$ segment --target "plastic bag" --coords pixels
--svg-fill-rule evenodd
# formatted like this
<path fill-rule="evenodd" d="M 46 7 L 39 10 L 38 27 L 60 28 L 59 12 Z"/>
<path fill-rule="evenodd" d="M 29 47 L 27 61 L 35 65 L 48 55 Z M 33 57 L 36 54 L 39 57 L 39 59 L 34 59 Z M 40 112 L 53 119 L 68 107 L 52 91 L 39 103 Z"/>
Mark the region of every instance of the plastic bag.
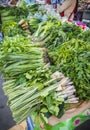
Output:
<path fill-rule="evenodd" d="M 67 120 L 63 122 L 58 123 L 57 125 L 53 126 L 51 130 L 74 130 L 75 128 L 83 123 L 89 119 L 90 119 L 90 109 L 86 110 L 86 111 L 82 113 Z"/>

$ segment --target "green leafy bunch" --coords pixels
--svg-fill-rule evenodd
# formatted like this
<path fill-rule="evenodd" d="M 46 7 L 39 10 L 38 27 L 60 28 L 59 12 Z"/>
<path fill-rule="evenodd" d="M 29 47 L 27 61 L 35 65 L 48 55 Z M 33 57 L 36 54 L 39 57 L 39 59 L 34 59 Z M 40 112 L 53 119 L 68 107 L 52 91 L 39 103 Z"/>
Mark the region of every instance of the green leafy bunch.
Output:
<path fill-rule="evenodd" d="M 66 42 L 59 47 L 55 49 L 53 50 L 55 51 L 50 52 L 50 55 L 52 59 L 52 64 L 56 65 L 65 76 L 68 76 L 73 82 L 76 88 L 76 95 L 79 96 L 80 99 L 90 99 L 90 69 L 90 44 L 87 42 L 82 41 L 82 40 L 77 39 L 73 39 L 71 40 L 67 42 Z"/>

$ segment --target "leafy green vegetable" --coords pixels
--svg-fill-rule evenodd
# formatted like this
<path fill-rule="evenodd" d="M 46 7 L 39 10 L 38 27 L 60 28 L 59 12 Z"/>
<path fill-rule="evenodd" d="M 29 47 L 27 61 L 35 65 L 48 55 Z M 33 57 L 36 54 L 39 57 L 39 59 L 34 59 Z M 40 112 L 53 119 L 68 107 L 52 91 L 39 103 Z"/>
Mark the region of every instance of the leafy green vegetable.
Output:
<path fill-rule="evenodd" d="M 77 38 L 77 35 L 81 33 L 83 31 L 81 27 L 80 26 L 76 26 L 76 25 L 73 21 L 73 23 L 68 22 L 64 22 L 61 27 L 63 31 L 67 34 L 68 39 Z"/>
<path fill-rule="evenodd" d="M 49 112 L 54 115 L 58 116 L 58 113 L 60 113 L 58 106 L 64 102 L 64 98 L 63 100 L 58 100 L 58 95 L 55 94 L 58 92 L 54 91 L 57 89 L 59 83 L 58 83 L 60 79 L 52 79 L 51 76 L 52 72 L 47 68 L 46 69 L 45 64 L 43 58 L 43 49 L 33 44 L 30 44 L 30 39 L 24 37 L 19 35 L 20 36 L 16 35 L 15 37 L 5 37 L 5 39 L 4 39 L 0 49 L 0 68 L 6 81 L 4 84 L 4 89 L 5 93 L 8 97 L 8 104 L 13 114 L 14 120 L 18 122 L 16 123 L 19 123 L 25 119 L 26 117 L 30 116 L 35 112 L 39 113 L 41 109 L 41 108 L 46 107 Z M 49 102 L 48 97 L 47 99 L 48 96 L 51 97 Z M 62 94 L 61 91 L 60 94 Z M 55 109 L 52 108 L 56 107 L 55 108 Z M 50 103 L 51 101 L 51 104 L 48 103 Z"/>
<path fill-rule="evenodd" d="M 49 53 L 52 59 L 52 63 L 58 66 L 59 69 L 60 67 L 60 71 L 66 76 L 70 77 L 74 84 L 76 88 L 76 95 L 81 99 L 90 99 L 90 70 L 89 72 L 90 68 L 90 44 L 81 40 L 73 39 L 63 44 L 59 47 L 57 48 L 53 51 Z"/>
<path fill-rule="evenodd" d="M 64 42 L 67 41 L 67 36 L 61 29 L 61 23 L 57 21 L 53 20 L 55 21 L 50 20 L 45 22 L 44 22 L 40 24 L 38 29 L 35 34 L 35 36 L 39 38 L 39 40 L 43 41 L 44 43 L 44 45 L 46 48 L 53 49 L 53 48 L 58 46 Z"/>
<path fill-rule="evenodd" d="M 83 41 L 87 42 L 85 41 L 90 42 L 90 30 L 85 30 L 87 31 L 82 31 L 82 33 L 78 34 L 78 37 L 76 38 L 80 39 L 85 40 Z"/>

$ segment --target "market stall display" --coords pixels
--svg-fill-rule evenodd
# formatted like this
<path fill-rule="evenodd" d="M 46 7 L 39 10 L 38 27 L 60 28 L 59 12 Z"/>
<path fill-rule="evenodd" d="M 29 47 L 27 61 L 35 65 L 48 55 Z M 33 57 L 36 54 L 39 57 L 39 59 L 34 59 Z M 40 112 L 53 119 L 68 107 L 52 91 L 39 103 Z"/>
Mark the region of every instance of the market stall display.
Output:
<path fill-rule="evenodd" d="M 79 20 L 86 24 L 89 28 L 90 26 L 90 0 L 80 0 L 78 5 L 77 18 Z"/>
<path fill-rule="evenodd" d="M 10 106 L 15 122 L 19 123 L 26 119 L 26 117 L 31 116 L 36 124 L 36 129 L 40 129 L 38 115 L 39 114 L 45 125 L 45 130 L 49 130 L 47 129 L 52 127 L 48 125 L 47 126 L 48 122 L 47 117 L 54 115 L 59 118 L 62 116 L 67 109 L 70 109 L 75 106 L 83 100 L 90 100 L 89 96 L 90 92 L 90 75 L 89 71 L 90 67 L 90 51 L 89 34 L 90 30 L 85 31 L 80 27 L 78 27 L 75 23 L 67 22 L 62 22 L 61 20 L 54 17 L 50 17 L 49 11 L 40 9 L 36 4 L 29 7 L 25 7 L 3 8 L 1 9 L 2 23 L 1 29 L 4 35 L 4 40 L 0 44 L 0 69 L 2 73 L 5 80 L 4 85 L 4 89 L 5 93 L 8 97 L 8 105 Z M 24 20 L 26 22 L 25 26 L 28 25 L 24 32 L 22 28 Z M 44 20 L 42 20 L 42 16 L 44 16 Z M 19 21 L 23 19 L 21 23 Z M 36 118 L 37 115 L 37 120 Z"/>

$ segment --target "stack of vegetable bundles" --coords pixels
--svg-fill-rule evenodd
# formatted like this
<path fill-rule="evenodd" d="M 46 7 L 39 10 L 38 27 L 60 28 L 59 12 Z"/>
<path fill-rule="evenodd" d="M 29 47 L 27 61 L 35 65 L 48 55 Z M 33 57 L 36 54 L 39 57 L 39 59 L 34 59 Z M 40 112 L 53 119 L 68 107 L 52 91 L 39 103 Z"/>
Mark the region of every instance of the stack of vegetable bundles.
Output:
<path fill-rule="evenodd" d="M 90 100 L 90 96 L 89 98 L 90 92 L 90 53 L 90 40 L 89 42 L 90 36 L 90 30 L 85 30 L 87 31 L 82 30 L 82 28 L 77 26 L 76 25 L 75 23 L 71 23 L 67 22 L 62 23 L 54 20 L 53 22 L 51 21 L 47 22 L 47 21 L 40 24 L 39 27 L 34 36 L 36 37 L 40 37 L 38 38 L 45 43 L 41 44 L 46 47 L 48 49 L 48 53 L 50 60 L 51 64 L 55 66 L 61 72 L 66 76 L 70 78 L 73 82 L 76 88 L 76 95 L 82 100 Z M 48 35 L 49 34 L 51 35 Z"/>
<path fill-rule="evenodd" d="M 4 90 L 6 94 L 8 97 L 8 104 L 13 114 L 14 120 L 18 123 L 19 123 L 25 119 L 26 117 L 32 115 L 34 111 L 35 112 L 47 113 L 48 112 L 59 117 L 64 106 L 61 107 L 63 108 L 60 108 L 63 103 L 72 103 L 74 99 L 76 104 L 77 101 L 78 103 L 78 98 L 75 98 L 74 91 L 75 93 L 75 89 L 71 82 L 69 78 L 65 78 L 63 74 L 57 72 L 59 76 L 57 76 L 57 74 L 52 75 L 52 73 L 50 69 L 46 67 L 43 57 L 44 52 L 45 54 L 45 49 L 39 47 L 38 48 L 36 44 L 30 44 L 30 39 L 16 35 L 15 37 L 5 37 L 2 44 L 0 48 L 0 67 L 2 72 L 5 79 L 4 86 Z M 73 91 L 72 92 L 72 93 L 69 92 Z"/>
<path fill-rule="evenodd" d="M 40 113 L 47 123 L 45 116 L 48 112 L 49 116 L 54 115 L 60 118 L 64 112 L 66 104 L 74 103 L 78 103 L 79 99 L 83 100 L 90 99 L 89 94 L 90 96 L 90 62 L 89 64 L 90 58 L 90 44 L 88 40 L 86 42 L 83 32 L 90 40 L 89 31 L 84 32 L 80 27 L 78 27 L 73 23 L 67 23 L 69 22 L 62 23 L 54 18 L 50 18 L 45 21 L 40 23 L 36 21 L 39 26 L 34 27 L 32 23 L 33 19 L 32 17 L 32 21 L 27 22 L 32 25 L 30 30 L 36 29 L 33 32 L 33 44 L 28 35 L 24 34 L 20 27 L 18 30 L 17 21 L 11 22 L 10 27 L 8 26 L 7 34 L 5 28 L 6 30 L 7 23 L 9 24 L 10 21 L 6 23 L 2 25 L 2 30 L 4 33 L 4 39 L 0 46 L 0 69 L 2 73 L 5 80 L 4 85 L 4 91 L 8 98 L 8 104 L 12 112 L 15 122 L 19 123 L 28 117 L 35 113 L 39 114 Z M 47 52 L 49 56 L 49 60 L 46 64 L 45 56 Z M 34 41 L 37 40 L 43 44 L 36 44 Z M 48 62 L 50 62 L 50 66 L 46 66 Z M 79 38 L 83 38 L 80 41 Z M 22 14 L 21 17 L 22 19 Z"/>

